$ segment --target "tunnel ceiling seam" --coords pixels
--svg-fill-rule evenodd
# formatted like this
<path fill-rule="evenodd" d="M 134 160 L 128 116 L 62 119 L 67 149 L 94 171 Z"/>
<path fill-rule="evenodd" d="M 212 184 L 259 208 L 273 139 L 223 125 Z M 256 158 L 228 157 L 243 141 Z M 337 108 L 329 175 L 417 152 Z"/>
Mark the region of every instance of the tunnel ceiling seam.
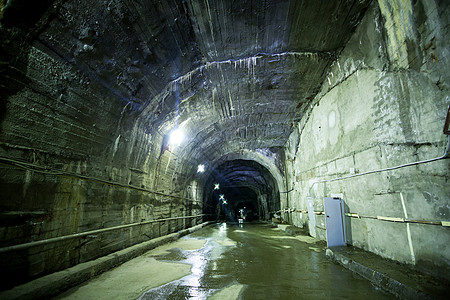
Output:
<path fill-rule="evenodd" d="M 335 59 L 335 55 L 331 52 L 323 52 L 319 51 L 315 52 L 307 51 L 302 52 L 292 51 L 288 51 L 280 53 L 258 53 L 253 56 L 242 58 L 238 58 L 236 59 L 230 58 L 226 60 L 218 61 L 207 62 L 203 65 L 199 66 L 183 75 L 182 75 L 166 84 L 162 91 L 153 97 L 153 99 L 162 99 L 170 93 L 174 92 L 174 88 L 176 84 L 183 84 L 187 80 L 191 80 L 193 75 L 206 69 L 210 68 L 214 66 L 227 65 L 234 65 L 235 68 L 239 67 L 240 68 L 244 67 L 248 68 L 256 66 L 257 62 L 257 59 L 273 57 L 274 58 L 280 58 L 286 56 L 300 56 L 305 57 L 312 58 L 317 60 L 320 57 L 324 57 L 333 60 Z M 281 61 L 280 59 L 275 62 Z M 188 97 L 189 100 L 192 97 Z M 184 103 L 182 101 L 180 104 Z"/>

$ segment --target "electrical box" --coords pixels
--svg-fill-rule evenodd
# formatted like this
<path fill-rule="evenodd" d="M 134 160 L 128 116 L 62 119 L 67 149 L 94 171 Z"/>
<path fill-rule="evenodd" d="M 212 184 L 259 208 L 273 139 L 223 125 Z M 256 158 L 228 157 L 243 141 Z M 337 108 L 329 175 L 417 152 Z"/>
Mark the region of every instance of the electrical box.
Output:
<path fill-rule="evenodd" d="M 346 244 L 345 238 L 344 221 L 344 214 L 343 199 L 336 197 L 324 197 L 324 204 L 326 220 L 326 229 L 327 243 L 327 247 L 340 246 L 345 246 Z"/>

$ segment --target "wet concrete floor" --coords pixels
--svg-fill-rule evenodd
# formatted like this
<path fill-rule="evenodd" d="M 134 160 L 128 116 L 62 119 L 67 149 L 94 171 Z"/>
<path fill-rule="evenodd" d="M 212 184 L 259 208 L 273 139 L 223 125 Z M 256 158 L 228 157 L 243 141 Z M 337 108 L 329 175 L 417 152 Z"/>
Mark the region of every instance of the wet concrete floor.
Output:
<path fill-rule="evenodd" d="M 127 263 L 61 295 L 58 299 L 209 299 L 394 299 L 394 297 L 372 286 L 370 282 L 327 259 L 325 255 L 325 243 L 304 235 L 290 236 L 278 229 L 266 224 L 244 224 L 241 228 L 238 224 L 221 223 L 209 226 L 187 236 L 176 242 L 159 247 L 134 260 Z"/>

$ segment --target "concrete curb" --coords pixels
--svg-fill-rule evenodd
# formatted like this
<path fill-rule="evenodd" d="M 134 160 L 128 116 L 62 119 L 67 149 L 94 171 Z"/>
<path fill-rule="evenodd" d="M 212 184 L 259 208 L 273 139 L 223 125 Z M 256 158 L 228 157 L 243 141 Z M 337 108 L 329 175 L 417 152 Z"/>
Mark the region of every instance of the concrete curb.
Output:
<path fill-rule="evenodd" d="M 97 259 L 76 265 L 70 268 L 54 273 L 48 275 L 18 286 L 6 291 L 0 292 L 0 299 L 47 299 L 55 296 L 70 288 L 80 284 L 96 276 L 130 260 L 150 250 L 159 246 L 176 240 L 181 237 L 196 231 L 211 223 L 212 222 L 205 222 L 187 229 L 132 246 Z"/>
<path fill-rule="evenodd" d="M 344 267 L 356 273 L 365 278 L 371 282 L 376 286 L 402 299 L 433 299 L 428 295 L 427 295 L 422 292 L 408 286 L 390 277 L 385 274 L 356 262 L 335 250 L 334 252 L 332 248 L 327 248 L 325 253 L 327 257 L 336 262 L 340 264 Z"/>

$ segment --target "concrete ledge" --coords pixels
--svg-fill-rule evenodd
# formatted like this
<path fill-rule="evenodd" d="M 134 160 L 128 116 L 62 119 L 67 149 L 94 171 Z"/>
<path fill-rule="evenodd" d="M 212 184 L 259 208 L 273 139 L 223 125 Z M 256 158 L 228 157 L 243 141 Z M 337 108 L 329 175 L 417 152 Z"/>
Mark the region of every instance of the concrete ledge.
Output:
<path fill-rule="evenodd" d="M 206 222 L 196 226 L 174 233 L 132 246 L 97 259 L 76 265 L 72 267 L 37 279 L 21 285 L 17 286 L 12 289 L 6 291 L 0 292 L 0 299 L 47 299 L 55 296 L 70 288 L 80 284 L 104 272 L 109 270 L 146 252 L 163 244 L 177 240 L 181 237 L 198 230 L 209 224 L 211 222 Z"/>
<path fill-rule="evenodd" d="M 437 279 L 427 275 L 418 273 L 407 266 L 396 263 L 385 259 L 377 255 L 354 247 L 349 246 L 347 247 L 332 247 L 326 249 L 326 256 L 337 263 L 369 280 L 376 286 L 402 299 L 447 299 L 448 293 L 447 283 L 441 282 Z"/>

